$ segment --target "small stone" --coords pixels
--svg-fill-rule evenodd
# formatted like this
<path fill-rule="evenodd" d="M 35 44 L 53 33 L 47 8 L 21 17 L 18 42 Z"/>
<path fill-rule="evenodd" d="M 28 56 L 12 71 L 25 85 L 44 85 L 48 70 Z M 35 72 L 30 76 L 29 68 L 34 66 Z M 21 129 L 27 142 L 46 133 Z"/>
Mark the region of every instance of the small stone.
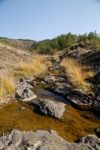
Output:
<path fill-rule="evenodd" d="M 26 107 L 21 107 L 18 109 L 22 110 L 26 110 Z"/>

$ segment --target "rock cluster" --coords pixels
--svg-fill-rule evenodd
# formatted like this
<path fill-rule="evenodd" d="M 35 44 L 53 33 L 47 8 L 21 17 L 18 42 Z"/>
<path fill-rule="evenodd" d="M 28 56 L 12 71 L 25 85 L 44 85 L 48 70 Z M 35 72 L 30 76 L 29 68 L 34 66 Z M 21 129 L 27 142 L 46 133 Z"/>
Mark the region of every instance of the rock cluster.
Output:
<path fill-rule="evenodd" d="M 96 107 L 100 106 L 100 72 L 98 72 L 95 76 L 90 79 L 87 79 L 93 86 L 95 90 L 94 95 L 93 93 L 89 94 L 84 93 L 81 89 L 74 89 L 72 85 L 68 79 L 63 69 L 65 69 L 59 65 L 59 60 L 55 61 L 57 60 L 54 59 L 50 61 L 53 63 L 52 70 L 59 71 L 59 75 L 51 74 L 45 75 L 45 78 L 43 75 L 43 77 L 41 76 L 37 78 L 26 80 L 21 79 L 17 88 L 16 92 L 16 96 L 18 100 L 29 102 L 38 106 L 39 110 L 44 114 L 52 116 L 57 118 L 61 118 L 62 117 L 65 110 L 65 104 L 68 104 L 68 102 L 72 104 L 79 105 L 96 106 Z M 44 99 L 40 97 L 38 99 L 38 95 L 37 95 L 33 92 L 33 88 L 39 84 L 41 84 L 43 88 L 45 88 L 55 94 L 58 95 L 62 96 L 63 99 L 64 97 L 66 101 L 62 103 L 58 101 L 52 101 L 50 98 Z"/>
<path fill-rule="evenodd" d="M 59 77 L 59 76 L 54 78 L 54 75 L 53 77 L 47 76 L 46 78 L 46 82 L 44 79 L 44 82 L 48 83 L 49 87 L 48 85 L 48 90 L 52 91 L 53 92 L 58 95 L 60 95 L 66 98 L 66 102 L 67 100 L 70 101 L 72 103 L 74 103 L 78 105 L 96 106 L 100 106 L 100 72 L 98 72 L 95 76 L 89 79 L 87 79 L 89 83 L 90 81 L 94 90 L 91 94 L 88 94 L 84 92 L 80 89 L 74 89 L 71 84 L 68 80 L 63 74 Z"/>
<path fill-rule="evenodd" d="M 52 130 L 48 131 L 42 130 L 38 130 L 34 132 L 33 131 L 25 132 L 26 131 L 13 130 L 12 132 L 7 135 L 4 135 L 0 137 L 0 150 L 100 150 L 100 139 L 97 137 L 93 135 L 89 135 L 82 138 L 79 143 L 69 143 L 69 142 L 65 140 L 57 134 L 57 132 Z"/>
<path fill-rule="evenodd" d="M 38 98 L 35 93 L 34 93 L 32 89 L 33 87 L 28 80 L 24 81 L 26 80 L 21 80 L 21 81 L 16 91 L 16 98 L 21 101 L 28 102 L 32 105 L 36 104 L 34 105 L 38 106 L 38 110 L 43 114 L 45 115 L 49 115 L 56 118 L 61 118 L 63 115 L 65 111 L 65 104 L 61 102 L 54 101 L 48 98 L 49 99 Z"/>

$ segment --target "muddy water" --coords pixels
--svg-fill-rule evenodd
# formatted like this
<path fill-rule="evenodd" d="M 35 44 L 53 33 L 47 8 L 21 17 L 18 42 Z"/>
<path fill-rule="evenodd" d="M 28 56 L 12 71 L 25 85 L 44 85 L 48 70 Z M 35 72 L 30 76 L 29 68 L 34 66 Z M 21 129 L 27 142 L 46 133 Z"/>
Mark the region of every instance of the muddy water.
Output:
<path fill-rule="evenodd" d="M 35 108 L 32 106 L 31 106 L 28 104 L 16 102 L 13 102 L 1 108 L 0 109 L 0 132 L 6 132 L 11 130 L 14 129 L 26 130 L 26 131 L 30 130 L 45 129 L 53 129 L 57 131 L 59 135 L 60 135 L 69 141 L 74 141 L 85 135 L 92 133 L 94 133 L 94 131 L 96 128 L 100 128 L 100 112 L 92 109 L 79 109 L 81 110 L 71 107 L 73 106 L 67 106 L 66 108 L 66 112 L 64 113 L 64 117 L 60 120 L 55 119 L 48 116 L 44 116 L 36 112 Z M 41 92 L 40 90 L 40 94 L 41 96 Z M 46 96 L 45 94 L 42 96 Z"/>

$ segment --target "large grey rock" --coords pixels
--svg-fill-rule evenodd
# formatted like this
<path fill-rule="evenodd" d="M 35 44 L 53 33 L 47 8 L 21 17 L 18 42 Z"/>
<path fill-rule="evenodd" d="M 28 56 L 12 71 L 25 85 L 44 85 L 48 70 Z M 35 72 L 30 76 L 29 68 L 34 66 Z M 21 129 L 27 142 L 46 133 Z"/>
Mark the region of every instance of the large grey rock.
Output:
<path fill-rule="evenodd" d="M 33 87 L 33 86 L 24 81 L 23 81 L 19 83 L 19 85 L 16 90 L 16 97 L 18 100 L 25 101 L 29 102 L 30 101 L 36 98 L 37 97 L 35 93 L 34 93 L 32 89 Z"/>
<path fill-rule="evenodd" d="M 48 131 L 42 130 L 38 130 L 34 132 L 33 131 L 25 132 L 26 131 L 13 130 L 12 132 L 7 135 L 4 135 L 0 137 L 0 150 L 100 150 L 100 139 L 93 135 L 90 135 L 82 138 L 81 142 L 77 143 L 69 143 L 69 142 L 65 140 L 57 134 L 57 132 L 52 130 Z"/>
<path fill-rule="evenodd" d="M 65 109 L 65 104 L 61 102 L 53 101 L 55 100 L 45 99 L 36 99 L 32 101 L 32 103 L 37 105 L 39 108 L 40 112 L 44 113 L 45 115 L 49 115 L 57 118 L 61 118 L 63 116 Z"/>

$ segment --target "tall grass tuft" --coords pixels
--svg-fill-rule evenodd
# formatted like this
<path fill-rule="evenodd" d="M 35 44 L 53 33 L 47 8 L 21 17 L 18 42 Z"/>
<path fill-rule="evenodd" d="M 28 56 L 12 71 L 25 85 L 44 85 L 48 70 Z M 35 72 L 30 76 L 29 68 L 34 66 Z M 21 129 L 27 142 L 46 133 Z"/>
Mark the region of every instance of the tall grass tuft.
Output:
<path fill-rule="evenodd" d="M 68 59 L 64 59 L 61 64 L 63 66 L 64 66 L 66 74 L 72 84 L 75 88 L 79 88 L 83 90 L 85 92 L 90 92 L 91 90 L 91 85 L 85 80 L 87 76 L 90 77 L 88 76 L 92 76 L 93 72 L 88 71 L 90 72 L 88 72 L 83 70 L 81 64 L 78 63 L 74 60 L 70 58 L 66 58 Z"/>
<path fill-rule="evenodd" d="M 15 91 L 15 82 L 13 76 L 12 77 L 9 73 L 5 73 L 7 74 L 2 74 L 4 75 L 0 76 L 0 97 L 1 99 L 5 97 L 14 93 Z"/>

